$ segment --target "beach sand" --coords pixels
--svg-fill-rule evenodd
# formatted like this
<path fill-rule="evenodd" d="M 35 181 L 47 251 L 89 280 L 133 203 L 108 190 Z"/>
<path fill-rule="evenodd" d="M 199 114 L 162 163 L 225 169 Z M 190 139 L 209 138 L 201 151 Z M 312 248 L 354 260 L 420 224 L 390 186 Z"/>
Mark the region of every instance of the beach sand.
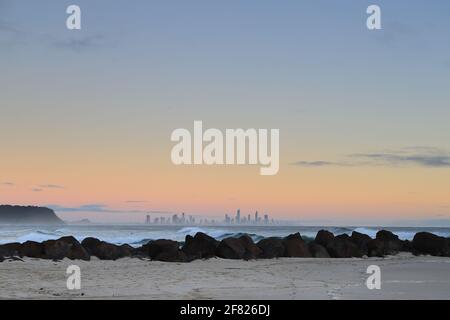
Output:
<path fill-rule="evenodd" d="M 415 257 L 409 254 L 400 254 L 394 257 L 362 259 L 299 259 L 291 258 L 251 261 L 241 261 L 214 259 L 189 263 L 167 263 L 128 258 L 115 261 L 101 261 L 95 258 L 91 262 L 65 260 L 58 262 L 26 258 L 22 261 L 6 261 L 0 264 L 0 299 L 118 299 L 248 299 L 252 300 L 269 299 L 450 299 L 450 258 L 431 257 L 427 256 Z M 74 263 L 81 268 L 81 290 L 69 291 L 66 286 L 66 268 Z M 366 285 L 367 274 L 366 270 L 369 265 L 378 265 L 381 269 L 381 290 L 369 290 Z"/>

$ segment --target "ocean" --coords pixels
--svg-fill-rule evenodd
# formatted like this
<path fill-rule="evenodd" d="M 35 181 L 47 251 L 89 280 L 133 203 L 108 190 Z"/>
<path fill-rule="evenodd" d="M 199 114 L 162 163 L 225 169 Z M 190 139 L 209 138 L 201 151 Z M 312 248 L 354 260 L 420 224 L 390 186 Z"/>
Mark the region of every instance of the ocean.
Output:
<path fill-rule="evenodd" d="M 320 229 L 325 229 L 337 234 L 350 234 L 355 231 L 367 234 L 373 238 L 380 229 L 390 230 L 402 239 L 412 240 L 416 232 L 425 231 L 441 236 L 450 237 L 450 228 L 444 227 L 350 227 L 292 226 L 252 226 L 238 225 L 206 226 L 146 225 L 140 224 L 128 225 L 99 225 L 95 224 L 73 225 L 68 224 L 63 226 L 0 225 L 0 244 L 15 242 L 35 241 L 40 242 L 51 239 L 57 239 L 64 236 L 73 236 L 80 241 L 87 237 L 94 237 L 115 244 L 129 244 L 136 247 L 155 239 L 169 239 L 184 242 L 186 235 L 194 235 L 198 232 L 203 232 L 219 240 L 229 237 L 237 237 L 243 234 L 249 234 L 255 242 L 267 237 L 284 237 L 290 234 L 298 232 L 307 240 L 312 240 Z"/>

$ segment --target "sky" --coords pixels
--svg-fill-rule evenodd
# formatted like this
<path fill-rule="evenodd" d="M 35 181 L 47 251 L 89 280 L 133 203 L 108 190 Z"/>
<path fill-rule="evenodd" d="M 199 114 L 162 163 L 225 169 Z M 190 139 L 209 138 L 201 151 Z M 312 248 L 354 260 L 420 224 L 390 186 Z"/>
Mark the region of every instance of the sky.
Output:
<path fill-rule="evenodd" d="M 354 1 L 243 0 L 217 1 L 117 1 L 95 0 L 47 1 L 0 0 L 0 203 L 52 206 L 62 218 L 75 219 L 87 217 L 101 221 L 140 219 L 145 212 L 155 216 L 184 212 L 200 217 L 231 214 L 239 207 L 243 213 L 263 212 L 277 219 L 355 223 L 421 220 L 450 221 L 450 2 L 442 0 Z M 172 131 L 180 127 L 192 130 L 194 120 L 202 120 L 206 128 L 275 128 L 280 130 L 280 170 L 276 176 L 260 176 L 258 166 L 175 166 L 170 160 Z M 382 29 L 370 31 L 366 28 L 367 8 L 372 3 L 381 7 Z M 82 30 L 68 30 L 66 8 L 72 4 L 80 5 L 82 13 Z"/>

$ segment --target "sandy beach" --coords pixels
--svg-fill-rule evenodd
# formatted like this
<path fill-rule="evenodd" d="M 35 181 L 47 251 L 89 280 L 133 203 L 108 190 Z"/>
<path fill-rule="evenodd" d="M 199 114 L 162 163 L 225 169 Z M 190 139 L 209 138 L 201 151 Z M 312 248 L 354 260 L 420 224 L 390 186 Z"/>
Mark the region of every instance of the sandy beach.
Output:
<path fill-rule="evenodd" d="M 22 261 L 5 261 L 0 264 L 0 299 L 193 299 L 248 299 L 252 300 L 269 299 L 450 299 L 450 258 L 423 256 L 417 257 L 404 253 L 399 255 L 385 258 L 353 259 L 338 259 L 290 258 L 250 261 L 225 260 L 216 258 L 204 261 L 198 260 L 191 263 L 169 263 L 127 258 L 114 261 L 100 261 L 94 257 L 91 262 L 64 260 L 59 262 L 26 258 Z M 81 268 L 81 290 L 69 291 L 66 286 L 66 268 L 74 263 Z M 369 290 L 366 285 L 367 274 L 366 270 L 369 265 L 378 265 L 381 270 L 381 290 Z"/>

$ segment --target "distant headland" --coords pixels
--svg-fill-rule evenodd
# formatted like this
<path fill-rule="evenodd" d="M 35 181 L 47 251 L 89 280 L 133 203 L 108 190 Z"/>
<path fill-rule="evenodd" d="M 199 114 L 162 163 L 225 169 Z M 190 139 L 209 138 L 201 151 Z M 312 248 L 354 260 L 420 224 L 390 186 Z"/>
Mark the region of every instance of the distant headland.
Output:
<path fill-rule="evenodd" d="M 56 216 L 55 212 L 51 209 L 45 207 L 29 206 L 0 205 L 0 224 L 65 224 L 60 218 Z"/>

